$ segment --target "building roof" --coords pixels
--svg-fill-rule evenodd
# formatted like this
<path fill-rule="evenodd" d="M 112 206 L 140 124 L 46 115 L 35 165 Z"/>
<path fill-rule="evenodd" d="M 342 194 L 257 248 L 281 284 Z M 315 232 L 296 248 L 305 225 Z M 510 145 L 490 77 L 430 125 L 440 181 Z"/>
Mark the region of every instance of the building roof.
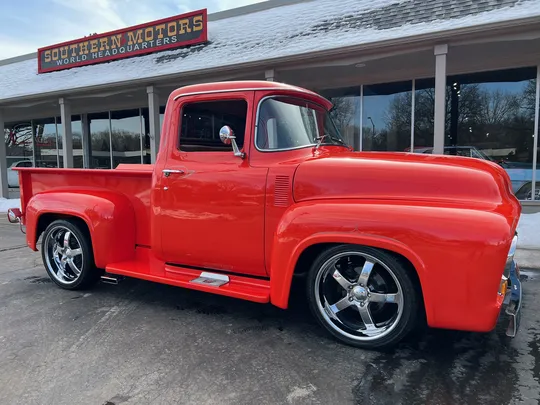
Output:
<path fill-rule="evenodd" d="M 238 66 L 245 63 L 290 57 L 296 55 L 360 45 L 413 36 L 532 17 L 540 17 L 540 0 L 340 0 L 313 0 L 284 5 L 273 8 L 264 7 L 261 11 L 236 15 L 232 13 L 218 20 L 210 18 L 208 25 L 209 43 L 104 63 L 37 75 L 37 58 L 0 65 L 0 102 L 20 97 L 39 96 L 49 93 L 101 85 L 153 78 L 166 75 L 174 75 L 208 69 Z"/>

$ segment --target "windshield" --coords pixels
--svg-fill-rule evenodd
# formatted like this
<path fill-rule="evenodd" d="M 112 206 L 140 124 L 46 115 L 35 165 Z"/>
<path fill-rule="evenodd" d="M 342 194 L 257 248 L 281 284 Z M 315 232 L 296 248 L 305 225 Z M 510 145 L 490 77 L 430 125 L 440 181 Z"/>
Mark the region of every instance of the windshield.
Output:
<path fill-rule="evenodd" d="M 322 145 L 327 144 L 346 146 L 327 111 L 319 105 L 291 97 L 267 98 L 261 102 L 258 117 L 256 142 L 257 148 L 261 150 L 277 150 L 292 149 L 317 145 L 320 140 Z"/>

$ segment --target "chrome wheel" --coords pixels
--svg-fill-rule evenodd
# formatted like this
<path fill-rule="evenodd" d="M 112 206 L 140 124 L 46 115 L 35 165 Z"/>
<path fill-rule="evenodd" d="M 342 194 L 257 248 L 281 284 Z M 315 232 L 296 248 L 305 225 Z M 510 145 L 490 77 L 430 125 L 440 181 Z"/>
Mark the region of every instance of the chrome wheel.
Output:
<path fill-rule="evenodd" d="M 78 280 L 82 273 L 84 260 L 83 252 L 81 243 L 75 234 L 69 228 L 62 226 L 56 226 L 48 232 L 44 243 L 46 264 L 50 273 L 56 280 L 62 284 L 73 284 Z"/>
<path fill-rule="evenodd" d="M 371 255 L 357 251 L 345 251 L 336 254 L 324 262 L 317 273 L 313 286 L 316 305 L 322 317 L 331 328 L 340 335 L 358 342 L 367 342 L 380 339 L 392 332 L 398 324 L 403 314 L 403 289 L 393 270 L 385 263 Z"/>

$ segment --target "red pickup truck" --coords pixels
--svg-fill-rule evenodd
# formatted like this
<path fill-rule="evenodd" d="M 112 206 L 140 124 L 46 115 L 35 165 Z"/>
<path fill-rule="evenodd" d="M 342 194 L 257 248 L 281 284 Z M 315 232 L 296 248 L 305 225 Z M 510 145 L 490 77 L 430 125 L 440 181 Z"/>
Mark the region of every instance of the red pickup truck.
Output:
<path fill-rule="evenodd" d="M 422 319 L 431 327 L 483 332 L 493 330 L 501 314 L 509 314 L 507 334 L 514 337 L 519 326 L 521 299 L 520 273 L 513 259 L 517 241 L 516 229 L 521 210 L 505 171 L 494 163 L 471 158 L 405 153 L 354 152 L 344 143 L 331 119 L 331 102 L 313 92 L 281 83 L 252 81 L 200 84 L 181 88 L 171 93 L 166 107 L 159 153 L 155 165 L 119 165 L 115 170 L 20 168 L 21 210 L 10 210 L 8 216 L 26 228 L 27 246 L 36 251 L 39 236 L 43 261 L 50 278 L 60 287 L 71 290 L 87 287 L 100 278 L 111 282 L 126 276 L 288 308 L 292 277 L 304 275 L 306 297 L 317 321 L 341 342 L 363 348 L 376 348 L 395 344 L 404 338 Z"/>

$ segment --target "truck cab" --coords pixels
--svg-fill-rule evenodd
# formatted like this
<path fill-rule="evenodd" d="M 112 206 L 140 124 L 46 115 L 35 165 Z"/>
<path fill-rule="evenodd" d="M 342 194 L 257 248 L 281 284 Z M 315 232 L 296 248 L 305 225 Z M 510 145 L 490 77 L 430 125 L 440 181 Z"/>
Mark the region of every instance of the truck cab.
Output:
<path fill-rule="evenodd" d="M 159 152 L 154 165 L 121 165 L 112 170 L 54 169 L 35 168 L 19 169 L 22 211 L 11 210 L 10 218 L 26 226 L 28 247 L 36 251 L 39 235 L 44 265 L 53 282 L 65 289 L 86 288 L 99 278 L 115 282 L 126 276 L 287 308 L 293 276 L 305 282 L 305 297 L 315 318 L 329 333 L 343 343 L 370 349 L 394 345 L 405 337 L 424 318 L 431 327 L 485 332 L 493 329 L 503 308 L 510 317 L 507 334 L 514 337 L 518 329 L 521 304 L 521 286 L 514 257 L 517 240 L 516 230 L 521 208 L 512 191 L 508 174 L 495 163 L 472 158 L 405 153 L 353 152 L 343 141 L 330 117 L 331 103 L 320 95 L 302 88 L 274 82 L 252 81 L 199 84 L 178 89 L 168 97 Z"/>

